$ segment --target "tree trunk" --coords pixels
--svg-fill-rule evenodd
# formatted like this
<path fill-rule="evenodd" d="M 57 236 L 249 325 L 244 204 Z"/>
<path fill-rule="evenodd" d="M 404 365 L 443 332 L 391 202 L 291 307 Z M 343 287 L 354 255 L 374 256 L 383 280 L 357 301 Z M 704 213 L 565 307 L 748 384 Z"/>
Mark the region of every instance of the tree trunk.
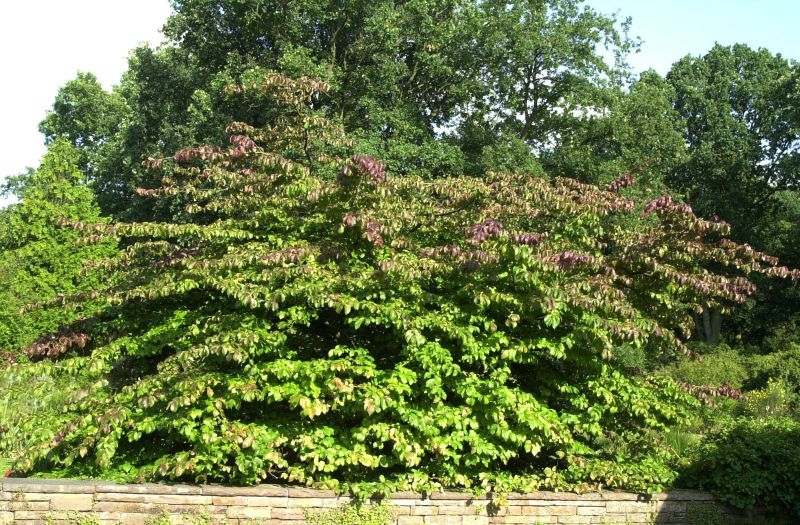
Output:
<path fill-rule="evenodd" d="M 719 308 L 711 308 L 711 331 L 708 338 L 708 342 L 712 344 L 719 344 L 720 340 L 721 330 L 721 312 Z"/>
<path fill-rule="evenodd" d="M 712 308 L 704 303 L 702 312 L 693 314 L 697 339 L 713 345 L 719 344 L 721 337 L 721 312 L 719 308 Z"/>
<path fill-rule="evenodd" d="M 710 310 L 707 304 L 704 303 L 703 306 L 702 317 L 704 338 L 705 342 L 710 342 L 711 330 L 711 319 Z"/>

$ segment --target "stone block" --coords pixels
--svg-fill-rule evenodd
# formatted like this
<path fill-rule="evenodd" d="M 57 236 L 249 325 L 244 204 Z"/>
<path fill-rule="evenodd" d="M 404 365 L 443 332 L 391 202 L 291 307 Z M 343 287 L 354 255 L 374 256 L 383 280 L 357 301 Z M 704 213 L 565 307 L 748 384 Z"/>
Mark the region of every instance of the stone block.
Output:
<path fill-rule="evenodd" d="M 342 503 L 337 500 L 338 499 L 333 497 L 327 498 L 313 498 L 309 497 L 299 498 L 294 498 L 290 496 L 288 500 L 288 504 L 289 508 L 297 507 L 298 508 L 331 508 L 340 506 Z"/>
<path fill-rule="evenodd" d="M 402 492 L 398 492 L 390 494 L 389 498 L 393 501 L 400 500 L 413 500 L 426 499 L 420 494 L 413 492 L 406 491 Z"/>
<path fill-rule="evenodd" d="M 431 525 L 463 525 L 463 516 L 447 515 L 444 516 L 440 515 L 435 516 L 427 516 L 423 517 L 424 523 Z"/>
<path fill-rule="evenodd" d="M 177 484 L 159 483 L 123 484 L 119 484 L 107 482 L 95 483 L 95 492 L 110 493 L 124 493 L 139 494 L 162 495 L 198 495 L 202 494 L 202 488 L 198 486 Z"/>
<path fill-rule="evenodd" d="M 572 516 L 558 516 L 558 524 L 591 524 L 592 518 L 591 516 L 581 516 L 576 515 Z"/>
<path fill-rule="evenodd" d="M 430 495 L 430 500 L 450 500 L 465 501 L 475 499 L 475 496 L 471 493 L 455 491 L 448 491 L 444 492 L 435 492 Z"/>
<path fill-rule="evenodd" d="M 469 508 L 464 505 L 461 506 L 445 505 L 434 507 L 439 511 L 435 514 L 442 515 L 457 515 L 462 516 L 474 511 L 473 509 Z"/>
<path fill-rule="evenodd" d="M 15 511 L 14 514 L 15 523 L 19 521 L 34 520 L 47 520 L 49 516 L 50 512 L 38 511 Z"/>
<path fill-rule="evenodd" d="M 97 512 L 108 512 L 131 513 L 153 513 L 158 511 L 158 508 L 152 505 L 140 502 L 113 502 L 103 501 L 103 502 L 95 502 L 93 510 Z"/>
<path fill-rule="evenodd" d="M 153 516 L 149 514 L 137 513 L 119 513 L 119 525 L 142 525 L 153 518 Z"/>
<path fill-rule="evenodd" d="M 604 492 L 600 494 L 602 500 L 607 501 L 645 501 L 651 499 L 649 496 L 631 493 L 621 492 Z"/>
<path fill-rule="evenodd" d="M 58 511 L 63 510 L 86 511 L 92 510 L 93 502 L 93 494 L 53 494 L 49 502 L 49 506 L 50 510 Z"/>
<path fill-rule="evenodd" d="M 439 511 L 439 508 L 435 506 L 416 506 L 411 508 L 412 514 L 418 516 L 424 516 L 437 515 Z"/>
<path fill-rule="evenodd" d="M 603 515 L 607 512 L 605 506 L 577 506 L 577 515 L 587 515 L 592 516 Z"/>
<path fill-rule="evenodd" d="M 462 525 L 489 525 L 489 516 L 463 516 L 462 521 Z"/>
<path fill-rule="evenodd" d="M 606 511 L 609 513 L 619 513 L 642 512 L 652 511 L 656 506 L 649 503 L 630 501 L 610 501 L 606 503 Z"/>
<path fill-rule="evenodd" d="M 229 506 L 227 505 L 235 506 L 274 507 L 284 508 L 288 507 L 288 498 L 284 497 L 240 496 L 213 496 L 213 505 Z"/>
<path fill-rule="evenodd" d="M 336 498 L 337 494 L 333 491 L 329 490 L 322 490 L 306 488 L 288 488 L 288 496 L 291 498 L 311 498 L 315 499 L 326 498 Z"/>
<path fill-rule="evenodd" d="M 47 501 L 9 501 L 4 506 L 7 511 L 22 511 L 26 510 L 37 511 L 45 511 L 50 510 L 50 503 Z"/>
<path fill-rule="evenodd" d="M 226 516 L 229 518 L 240 519 L 267 520 L 272 518 L 272 509 L 269 507 L 257 507 L 235 506 L 227 507 Z"/>
<path fill-rule="evenodd" d="M 51 493 L 94 493 L 96 482 L 79 480 L 40 479 L 20 478 L 0 478 L 0 490 L 12 492 L 28 492 Z"/>
<path fill-rule="evenodd" d="M 288 521 L 297 520 L 304 520 L 304 514 L 302 508 L 272 508 L 272 520 L 284 520 Z"/>
<path fill-rule="evenodd" d="M 10 525 L 14 523 L 14 513 L 9 511 L 0 511 L 0 525 Z"/>
<path fill-rule="evenodd" d="M 233 487 L 218 485 L 204 485 L 200 487 L 202 494 L 214 496 L 255 496 L 278 497 L 287 497 L 289 488 L 275 485 L 265 485 L 267 484 L 249 487 Z"/>
<path fill-rule="evenodd" d="M 517 511 L 515 514 L 527 516 L 551 516 L 550 509 L 549 507 L 539 506 L 527 506 L 523 507 L 517 507 L 513 510 Z"/>
<path fill-rule="evenodd" d="M 397 521 L 397 525 L 424 525 L 425 523 L 423 516 L 399 516 Z"/>
<path fill-rule="evenodd" d="M 541 525 L 557 523 L 557 518 L 553 516 L 541 516 L 519 515 L 512 515 L 490 519 L 490 524 L 496 523 L 501 524 L 510 524 Z"/>
<path fill-rule="evenodd" d="M 35 492 L 23 492 L 19 491 L 14 493 L 9 493 L 9 499 L 12 501 L 22 501 L 33 502 L 50 501 L 53 493 Z"/>

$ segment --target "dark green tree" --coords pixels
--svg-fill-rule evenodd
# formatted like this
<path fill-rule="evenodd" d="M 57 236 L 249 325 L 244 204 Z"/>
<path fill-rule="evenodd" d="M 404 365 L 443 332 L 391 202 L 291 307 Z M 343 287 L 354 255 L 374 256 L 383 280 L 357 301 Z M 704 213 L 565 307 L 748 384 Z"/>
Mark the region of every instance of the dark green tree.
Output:
<path fill-rule="evenodd" d="M 675 90 L 674 106 L 686 123 L 685 138 L 688 150 L 688 159 L 669 175 L 668 184 L 677 191 L 685 193 L 688 201 L 700 215 L 707 217 L 719 216 L 733 226 L 733 238 L 766 249 L 770 238 L 766 233 L 775 229 L 774 222 L 791 213 L 780 196 L 783 190 L 796 189 L 800 183 L 800 117 L 796 104 L 800 87 L 800 70 L 796 64 L 765 49 L 754 50 L 741 44 L 730 46 L 717 45 L 702 57 L 687 56 L 676 63 L 666 77 Z M 698 337 L 715 344 L 721 338 L 721 314 L 719 310 L 706 308 L 698 318 Z M 769 291 L 764 299 L 793 293 L 777 283 L 758 282 Z M 769 326 L 774 322 L 760 316 L 746 324 Z M 741 331 L 741 324 L 731 332 Z M 778 251 L 774 255 L 784 256 L 784 252 Z"/>
<path fill-rule="evenodd" d="M 607 88 L 620 84 L 624 73 L 624 57 L 635 45 L 627 36 L 628 20 L 619 24 L 617 18 L 596 12 L 580 0 L 526 0 L 514 2 L 493 1 L 476 2 L 482 24 L 482 30 L 474 37 L 478 41 L 474 51 L 480 59 L 478 74 L 481 82 L 472 89 L 470 103 L 465 112 L 469 119 L 476 119 L 493 128 L 492 136 L 501 130 L 540 150 L 559 144 L 562 133 L 572 128 L 575 122 L 590 112 L 607 107 Z M 610 64 L 602 53 L 603 47 L 616 58 Z"/>
<path fill-rule="evenodd" d="M 686 122 L 685 135 L 689 156 L 686 162 L 673 172 L 669 182 L 672 187 L 687 194 L 690 203 L 701 215 L 709 217 L 716 215 L 731 223 L 734 237 L 760 246 L 756 231 L 771 218 L 780 206 L 776 194 L 782 189 L 797 188 L 800 183 L 800 117 L 796 105 L 800 83 L 800 72 L 796 64 L 765 49 L 754 50 L 741 44 L 728 47 L 717 45 L 703 57 L 687 56 L 676 63 L 666 77 L 675 90 L 675 108 Z"/>
<path fill-rule="evenodd" d="M 97 153 L 96 168 L 91 174 L 103 211 L 124 219 L 172 218 L 180 207 L 168 202 L 154 204 L 134 197 L 134 187 L 157 187 L 160 183 L 140 168 L 138 159 L 166 155 L 187 142 L 218 142 L 223 124 L 235 120 L 261 126 L 269 119 L 251 100 L 223 95 L 221 86 L 273 70 L 296 77 L 308 74 L 326 81 L 332 88 L 313 103 L 358 138 L 362 153 L 380 157 L 399 173 L 430 178 L 466 172 L 477 174 L 504 166 L 539 173 L 532 147 L 548 146 L 577 121 L 576 114 L 607 106 L 602 94 L 605 86 L 619 81 L 621 69 L 603 61 L 602 45 L 621 58 L 631 45 L 613 17 L 604 16 L 574 0 L 554 0 L 505 3 L 470 0 L 440 0 L 323 2 L 258 0 L 176 0 L 164 30 L 172 43 L 156 50 L 141 47 L 132 52 L 129 69 L 113 97 L 122 99 L 123 117 L 114 105 L 94 103 L 109 96 L 88 88 L 80 107 L 94 107 L 102 121 L 119 124 L 110 137 L 82 144 L 75 140 L 88 126 L 58 103 L 42 127 L 49 136 L 62 136 Z M 64 88 L 60 98 L 77 93 L 80 78 Z"/>
<path fill-rule="evenodd" d="M 665 192 L 664 174 L 672 172 L 685 160 L 684 123 L 672 106 L 674 92 L 670 85 L 654 71 L 647 71 L 627 89 L 608 89 L 609 102 L 606 109 L 584 117 L 571 128 L 563 133 L 561 143 L 550 152 L 543 155 L 543 163 L 549 172 L 555 175 L 570 177 L 587 183 L 606 185 L 626 173 L 634 173 L 639 183 L 637 187 L 648 195 L 657 196 Z"/>

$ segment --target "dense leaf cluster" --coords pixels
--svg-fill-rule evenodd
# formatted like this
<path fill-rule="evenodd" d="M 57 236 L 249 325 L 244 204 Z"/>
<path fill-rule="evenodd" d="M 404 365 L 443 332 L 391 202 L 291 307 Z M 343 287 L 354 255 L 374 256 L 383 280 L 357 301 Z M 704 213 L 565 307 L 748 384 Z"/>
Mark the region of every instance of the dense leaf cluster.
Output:
<path fill-rule="evenodd" d="M 710 435 L 691 455 L 692 463 L 683 474 L 683 482 L 712 492 L 724 502 L 749 510 L 755 507 L 764 508 L 780 516 L 796 519 L 800 516 L 796 503 L 800 497 L 800 486 L 797 476 L 800 441 L 800 426 L 796 420 L 785 418 L 763 419 L 748 418 L 726 421 L 714 435 Z"/>
<path fill-rule="evenodd" d="M 690 333 L 694 322 L 687 311 L 704 303 L 720 306 L 743 301 L 754 289 L 744 276 L 750 272 L 798 277 L 769 257 L 725 239 L 726 223 L 698 219 L 689 207 L 666 197 L 645 203 L 621 194 L 632 181 L 628 175 L 605 189 L 559 177 L 551 181 L 516 173 L 489 173 L 479 178 L 392 177 L 392 167 L 357 151 L 358 146 L 312 109 L 316 91 L 328 88 L 322 83 L 272 74 L 259 83 L 234 89 L 259 93 L 277 117 L 269 127 L 230 124 L 231 146 L 185 148 L 170 159 L 150 159 L 146 164 L 162 172 L 163 186 L 142 194 L 185 201 L 184 223 L 71 224 L 90 242 L 119 238 L 126 247 L 120 256 L 99 265 L 116 275 L 108 287 L 60 301 L 68 306 L 89 298 L 107 305 L 95 315 L 72 325 L 69 332 L 29 350 L 61 356 L 63 366 L 85 380 L 67 410 L 75 418 L 54 438 L 29 451 L 20 468 L 59 469 L 66 473 L 125 472 L 143 477 L 245 483 L 279 480 L 331 487 L 361 494 L 407 489 L 426 491 L 445 486 L 497 491 L 607 487 L 643 490 L 661 487 L 673 478 L 658 431 L 682 421 L 692 399 L 672 380 L 624 374 L 614 359 L 618 347 L 669 353 L 686 348 L 679 340 Z M 726 275 L 710 272 L 714 264 L 732 268 Z"/>

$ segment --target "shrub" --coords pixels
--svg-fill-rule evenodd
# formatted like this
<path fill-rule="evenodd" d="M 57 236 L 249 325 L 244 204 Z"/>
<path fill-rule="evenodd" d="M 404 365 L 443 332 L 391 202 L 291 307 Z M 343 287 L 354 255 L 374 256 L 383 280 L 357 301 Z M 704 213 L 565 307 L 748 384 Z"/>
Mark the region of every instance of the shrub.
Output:
<path fill-rule="evenodd" d="M 795 401 L 796 395 L 788 386 L 784 381 L 770 379 L 767 385 L 762 389 L 751 391 L 746 394 L 743 410 L 746 415 L 763 418 L 776 417 L 783 417 L 790 416 L 793 412 L 792 407 Z"/>
<path fill-rule="evenodd" d="M 663 371 L 673 378 L 694 385 L 705 385 L 713 387 L 727 386 L 739 390 L 748 378 L 748 370 L 743 357 L 736 351 L 731 349 L 724 345 L 719 345 L 722 347 L 712 352 L 702 355 L 698 358 L 683 358 L 676 364 L 666 367 Z"/>
<path fill-rule="evenodd" d="M 797 474 L 800 470 L 800 422 L 785 418 L 749 419 L 729 420 L 707 435 L 690 456 L 691 462 L 682 474 L 680 483 L 688 487 L 707 490 L 715 494 L 722 501 L 743 509 L 751 509 L 756 505 L 774 513 L 800 518 L 800 507 L 796 506 L 800 498 L 800 478 Z"/>
<path fill-rule="evenodd" d="M 791 391 L 800 394 L 800 344 L 790 343 L 785 347 L 763 355 L 751 355 L 746 358 L 746 363 L 749 370 L 749 378 L 747 386 L 751 388 L 764 388 L 770 380 L 776 380 L 783 381 Z"/>
<path fill-rule="evenodd" d="M 49 443 L 29 451 L 20 468 L 106 475 L 125 467 L 143 477 L 243 483 L 278 480 L 351 491 L 355 496 L 456 487 L 487 491 L 616 487 L 649 491 L 670 482 L 675 474 L 664 463 L 669 451 L 658 431 L 681 423 L 692 400 L 670 379 L 626 375 L 613 357 L 621 345 L 673 352 L 684 349 L 679 337 L 692 329 L 691 306 L 743 301 L 754 289 L 742 275 L 712 274 L 703 268 L 720 262 L 739 271 L 798 277 L 773 259 L 725 239 L 727 224 L 697 218 L 688 207 L 665 196 L 645 204 L 623 196 L 629 175 L 604 189 L 561 178 L 549 181 L 523 174 L 491 173 L 479 178 L 393 178 L 389 166 L 359 153 L 339 130 L 308 107 L 324 103 L 325 84 L 271 75 L 259 86 L 234 87 L 231 92 L 258 90 L 280 113 L 265 129 L 231 123 L 231 148 L 200 146 L 179 151 L 173 159 L 150 159 L 149 166 L 163 170 L 164 187 L 140 193 L 186 203 L 186 223 L 72 224 L 90 242 L 119 237 L 127 249 L 105 265 L 118 275 L 105 290 L 64 299 L 66 306 L 91 298 L 107 305 L 95 315 L 33 345 L 27 353 L 59 359 L 92 381 L 92 388 L 66 408 L 75 418 Z"/>

